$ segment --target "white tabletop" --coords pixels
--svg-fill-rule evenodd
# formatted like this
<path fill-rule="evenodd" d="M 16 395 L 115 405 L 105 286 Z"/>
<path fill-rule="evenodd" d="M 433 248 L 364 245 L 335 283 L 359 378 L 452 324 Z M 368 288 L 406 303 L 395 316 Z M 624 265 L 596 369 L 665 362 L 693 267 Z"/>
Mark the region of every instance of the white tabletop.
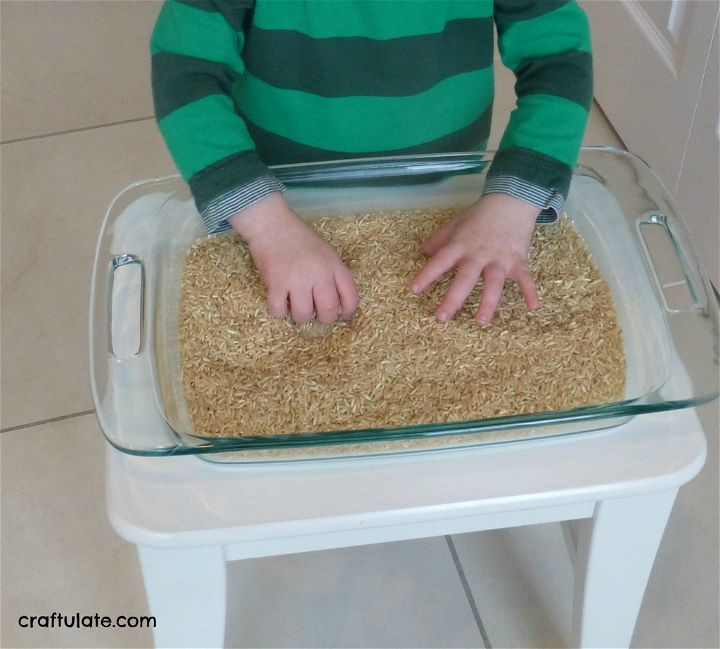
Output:
<path fill-rule="evenodd" d="M 336 533 L 360 527 L 388 526 L 584 503 L 675 488 L 691 480 L 701 469 L 706 455 L 706 441 L 694 409 L 639 415 L 626 424 L 602 431 L 545 439 L 463 449 L 372 458 L 343 459 L 257 465 L 224 465 L 207 462 L 192 456 L 155 458 L 130 456 L 107 446 L 107 494 L 109 518 L 118 533 L 131 542 L 150 547 L 185 547 L 226 544 L 287 536 Z"/>

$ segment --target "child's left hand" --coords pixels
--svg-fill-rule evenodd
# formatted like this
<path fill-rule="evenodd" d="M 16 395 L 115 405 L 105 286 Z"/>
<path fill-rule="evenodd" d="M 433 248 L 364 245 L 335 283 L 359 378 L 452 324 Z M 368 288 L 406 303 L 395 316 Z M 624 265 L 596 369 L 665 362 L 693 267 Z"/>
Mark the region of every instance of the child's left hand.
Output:
<path fill-rule="evenodd" d="M 423 244 L 421 249 L 430 258 L 411 283 L 411 291 L 419 294 L 452 269 L 456 269 L 455 277 L 442 303 L 437 307 L 436 315 L 440 321 L 450 320 L 462 306 L 481 277 L 485 283 L 476 316 L 478 324 L 484 325 L 490 322 L 500 301 L 506 278 L 515 280 L 529 309 L 540 308 L 539 296 L 527 260 L 532 233 L 540 210 L 535 206 L 505 194 L 492 193 L 486 195 L 451 219 Z"/>

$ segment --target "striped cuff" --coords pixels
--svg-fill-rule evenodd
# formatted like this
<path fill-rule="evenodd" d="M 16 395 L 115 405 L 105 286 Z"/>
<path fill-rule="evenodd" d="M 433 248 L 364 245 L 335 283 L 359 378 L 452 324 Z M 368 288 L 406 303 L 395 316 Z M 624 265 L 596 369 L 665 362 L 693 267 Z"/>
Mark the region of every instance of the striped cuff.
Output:
<path fill-rule="evenodd" d="M 482 193 L 484 195 L 490 193 L 503 193 L 527 202 L 542 209 L 535 223 L 541 224 L 549 224 L 554 223 L 558 220 L 564 205 L 564 196 L 559 191 L 538 186 L 516 177 L 510 176 L 498 176 L 488 178 Z"/>
<path fill-rule="evenodd" d="M 227 219 L 243 209 L 272 193 L 285 191 L 284 185 L 273 176 L 267 175 L 258 178 L 248 183 L 225 193 L 211 200 L 201 214 L 205 226 L 209 234 L 215 234 L 232 229 Z"/>

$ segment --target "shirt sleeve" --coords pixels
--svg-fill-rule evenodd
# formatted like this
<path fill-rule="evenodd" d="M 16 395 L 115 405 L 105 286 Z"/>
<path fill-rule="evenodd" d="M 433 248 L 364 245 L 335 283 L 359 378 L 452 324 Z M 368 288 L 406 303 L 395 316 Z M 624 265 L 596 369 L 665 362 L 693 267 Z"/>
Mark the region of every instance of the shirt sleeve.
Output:
<path fill-rule="evenodd" d="M 228 228 L 227 217 L 271 192 L 284 190 L 282 186 L 260 159 L 243 120 L 236 111 L 232 95 L 233 85 L 245 69 L 241 54 L 244 42 L 243 23 L 248 19 L 252 0 L 166 0 L 160 11 L 151 40 L 152 86 L 156 117 L 160 131 L 181 174 L 188 183 L 208 231 L 212 233 Z"/>
<path fill-rule="evenodd" d="M 484 193 L 498 192 L 512 195 L 542 208 L 538 222 L 553 221 L 561 211 L 569 189 L 573 167 L 576 163 L 591 106 L 593 89 L 590 33 L 586 15 L 574 0 L 495 0 L 494 16 L 498 34 L 498 45 L 503 64 L 514 72 L 516 79 L 515 89 L 517 100 L 489 171 Z"/>

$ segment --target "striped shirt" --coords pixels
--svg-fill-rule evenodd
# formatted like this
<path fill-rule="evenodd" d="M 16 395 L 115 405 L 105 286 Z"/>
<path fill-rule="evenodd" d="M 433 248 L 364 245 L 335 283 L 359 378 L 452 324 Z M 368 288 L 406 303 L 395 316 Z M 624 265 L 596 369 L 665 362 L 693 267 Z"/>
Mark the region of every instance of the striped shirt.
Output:
<path fill-rule="evenodd" d="M 572 0 L 165 0 L 151 40 L 153 95 L 159 128 L 210 232 L 228 229 L 227 218 L 270 193 L 284 189 L 267 166 L 281 164 L 373 156 L 484 150 L 488 140 L 493 98 L 494 27 L 502 62 L 515 72 L 517 101 L 489 170 L 484 193 L 501 191 L 541 207 L 541 220 L 550 220 L 562 209 L 587 120 L 592 94 L 592 63 L 588 24 L 584 13 Z"/>

